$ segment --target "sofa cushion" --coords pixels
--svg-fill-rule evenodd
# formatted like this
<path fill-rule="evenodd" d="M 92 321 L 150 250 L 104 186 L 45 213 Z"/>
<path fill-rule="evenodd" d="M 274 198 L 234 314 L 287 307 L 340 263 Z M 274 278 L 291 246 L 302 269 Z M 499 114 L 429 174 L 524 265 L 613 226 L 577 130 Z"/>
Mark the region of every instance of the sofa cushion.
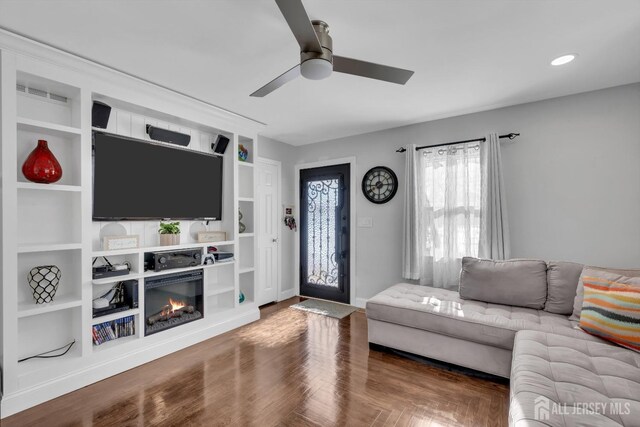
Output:
<path fill-rule="evenodd" d="M 535 260 L 509 260 L 503 261 L 487 260 L 468 257 L 464 257 L 462 261 L 462 267 L 460 275 L 459 293 L 461 298 L 486 302 L 539 309 L 544 307 L 547 295 L 547 265 L 545 261 Z"/>
<path fill-rule="evenodd" d="M 461 299 L 455 291 L 402 283 L 393 286 L 377 295 L 367 301 L 366 312 L 368 318 L 415 328 L 496 347 L 511 350 L 516 331 L 524 329 L 551 331 L 569 336 L 577 336 L 596 341 L 601 341 L 576 328 L 574 323 L 570 322 L 567 317 L 539 310 Z"/>
<path fill-rule="evenodd" d="M 582 276 L 579 281 L 574 300 L 573 312 L 569 320 L 575 321 L 579 321 L 583 303 L 584 293 L 584 288 L 582 280 Z M 590 266 L 584 266 L 587 268 L 594 270 L 598 270 L 608 272 L 619 275 L 629 277 L 640 277 L 640 269 L 620 269 L 606 268 Z"/>
<path fill-rule="evenodd" d="M 589 341 L 537 331 L 521 331 L 516 335 L 511 372 L 509 422 L 511 426 L 640 426 L 640 355 L 629 350 L 601 342 Z M 549 419 L 541 419 L 547 414 Z"/>
<path fill-rule="evenodd" d="M 585 268 L 582 277 L 584 289 L 584 297 L 580 320 L 580 327 L 586 332 L 635 351 L 640 352 L 640 277 L 632 278 L 598 270 Z"/>
<path fill-rule="evenodd" d="M 553 313 L 570 315 L 573 310 L 573 305 L 576 294 L 578 284 L 583 267 L 583 265 L 577 263 L 551 261 L 547 263 L 547 287 L 548 285 L 547 297 L 544 310 Z"/>

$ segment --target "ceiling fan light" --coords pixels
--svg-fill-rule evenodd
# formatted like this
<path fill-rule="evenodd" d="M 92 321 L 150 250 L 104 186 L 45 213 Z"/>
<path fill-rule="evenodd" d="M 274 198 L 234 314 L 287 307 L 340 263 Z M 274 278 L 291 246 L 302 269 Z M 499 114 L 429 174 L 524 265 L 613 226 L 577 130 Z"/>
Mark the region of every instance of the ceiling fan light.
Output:
<path fill-rule="evenodd" d="M 301 72 L 302 76 L 308 79 L 315 80 L 321 80 L 326 78 L 330 76 L 333 70 L 332 63 L 324 59 L 316 58 L 306 60 L 301 65 Z"/>

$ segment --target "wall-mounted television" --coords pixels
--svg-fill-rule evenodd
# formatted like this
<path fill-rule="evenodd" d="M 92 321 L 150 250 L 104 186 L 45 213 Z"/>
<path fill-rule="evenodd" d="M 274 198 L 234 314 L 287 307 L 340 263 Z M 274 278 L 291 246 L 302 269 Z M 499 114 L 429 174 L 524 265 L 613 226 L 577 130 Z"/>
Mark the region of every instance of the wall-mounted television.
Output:
<path fill-rule="evenodd" d="M 223 160 L 221 156 L 199 152 L 102 132 L 94 132 L 93 147 L 93 219 L 97 221 L 114 220 L 154 220 L 159 219 L 222 220 L 222 202 Z"/>

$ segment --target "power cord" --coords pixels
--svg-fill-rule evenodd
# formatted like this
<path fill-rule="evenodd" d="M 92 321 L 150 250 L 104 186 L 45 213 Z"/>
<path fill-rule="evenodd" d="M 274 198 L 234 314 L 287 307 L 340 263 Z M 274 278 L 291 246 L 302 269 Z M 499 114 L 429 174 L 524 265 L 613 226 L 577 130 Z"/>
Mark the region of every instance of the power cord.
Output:
<path fill-rule="evenodd" d="M 54 358 L 63 356 L 68 353 L 73 346 L 76 342 L 75 338 L 72 342 L 59 348 L 41 353 L 40 354 L 28 357 L 18 360 L 18 363 L 32 359 L 37 358 Z M 55 355 L 47 355 L 50 353 L 62 350 L 67 349 L 63 353 Z"/>

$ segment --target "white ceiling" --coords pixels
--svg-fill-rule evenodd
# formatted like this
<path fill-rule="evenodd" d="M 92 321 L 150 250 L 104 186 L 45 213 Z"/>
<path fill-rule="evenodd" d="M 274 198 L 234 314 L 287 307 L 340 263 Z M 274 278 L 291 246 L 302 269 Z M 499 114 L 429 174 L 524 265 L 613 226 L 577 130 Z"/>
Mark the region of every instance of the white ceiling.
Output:
<path fill-rule="evenodd" d="M 264 98 L 250 98 L 249 94 L 298 62 L 298 46 L 273 0 L 223 0 L 213 1 L 169 0 L 139 1 L 0 0 L 0 26 L 162 85 L 268 124 L 264 135 L 295 146 L 429 120 L 640 81 L 640 0 L 447 0 L 433 1 L 405 0 L 303 0 L 311 19 L 322 19 L 330 24 L 335 54 L 415 70 L 406 87 L 338 73 L 323 81 L 295 80 Z M 550 59 L 568 52 L 578 52 L 578 59 L 565 67 L 550 67 Z"/>

